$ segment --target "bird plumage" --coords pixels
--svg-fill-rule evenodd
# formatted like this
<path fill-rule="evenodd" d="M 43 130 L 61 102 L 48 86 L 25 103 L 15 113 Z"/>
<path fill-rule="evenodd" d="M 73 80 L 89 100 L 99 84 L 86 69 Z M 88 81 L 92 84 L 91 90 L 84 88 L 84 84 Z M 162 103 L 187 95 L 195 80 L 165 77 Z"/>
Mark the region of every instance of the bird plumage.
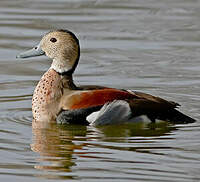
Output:
<path fill-rule="evenodd" d="M 80 49 L 79 42 L 75 35 L 71 32 L 66 30 L 55 30 L 44 35 L 38 46 L 31 50 L 21 54 L 17 57 L 22 58 L 44 55 L 44 54 L 53 60 L 50 68 L 43 76 L 36 87 L 33 95 L 32 104 L 33 117 L 36 122 L 49 122 L 81 124 L 90 124 L 97 125 L 114 124 L 126 122 L 137 122 L 145 119 L 154 122 L 157 120 L 162 120 L 177 123 L 191 123 L 195 121 L 194 119 L 181 113 L 177 109 L 179 105 L 174 102 L 165 100 L 159 97 L 152 96 L 152 95 L 134 91 L 103 87 L 105 86 L 76 86 L 73 81 L 73 73 L 78 63 L 80 55 Z"/>

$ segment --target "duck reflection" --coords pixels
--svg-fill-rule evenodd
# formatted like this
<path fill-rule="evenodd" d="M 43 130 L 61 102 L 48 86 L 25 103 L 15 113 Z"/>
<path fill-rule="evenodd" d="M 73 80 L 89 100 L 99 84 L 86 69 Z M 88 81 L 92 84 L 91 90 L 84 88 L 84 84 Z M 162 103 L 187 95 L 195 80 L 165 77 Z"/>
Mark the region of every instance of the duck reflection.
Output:
<path fill-rule="evenodd" d="M 104 145 L 103 147 L 108 149 L 112 151 L 114 150 L 125 151 L 130 151 L 140 153 L 145 153 L 159 155 L 164 155 L 163 150 L 164 149 L 168 150 L 172 147 L 170 146 L 164 146 L 159 144 L 166 141 L 166 137 L 160 137 L 163 136 L 167 136 L 168 139 L 173 139 L 173 137 L 170 137 L 177 128 L 173 125 L 165 122 L 163 123 L 153 123 L 145 125 L 140 123 L 134 124 L 128 124 L 112 126 L 107 126 L 99 128 L 99 129 L 104 135 L 105 136 L 101 138 L 101 142 L 105 142 L 113 144 L 111 145 Z"/>
<path fill-rule="evenodd" d="M 76 149 L 77 150 L 82 150 L 84 144 L 76 144 L 72 141 L 79 140 L 79 136 L 81 138 L 85 136 L 86 136 L 86 126 L 75 126 L 71 125 L 65 126 L 61 126 L 54 124 L 49 124 L 48 127 L 46 125 L 44 128 L 40 127 L 33 127 L 33 142 L 31 145 L 31 149 L 35 152 L 40 153 L 40 157 L 36 160 L 39 164 L 35 166 L 35 168 L 43 170 L 56 170 L 69 172 L 71 171 L 71 167 L 75 165 L 75 156 L 72 156 Z"/>
<path fill-rule="evenodd" d="M 83 126 L 75 125 L 64 125 L 49 124 L 48 127 L 43 128 L 39 127 L 33 127 L 33 143 L 30 148 L 35 152 L 36 152 L 40 155 L 37 160 L 38 164 L 34 167 L 41 170 L 46 170 L 50 171 L 52 170 L 70 172 L 72 171 L 71 167 L 76 165 L 77 158 L 89 158 L 91 154 L 94 159 L 96 154 L 91 152 L 89 149 L 85 151 L 84 147 L 97 147 L 97 150 L 101 150 L 101 148 L 107 148 L 116 150 L 129 150 L 137 151 L 138 146 L 133 144 L 137 141 L 137 137 L 141 137 L 148 140 L 148 137 L 157 137 L 165 135 L 170 135 L 170 133 L 177 129 L 172 125 L 166 123 L 162 123 L 156 124 L 155 123 L 146 125 L 137 123 L 136 124 L 111 125 L 100 127 Z M 123 149 L 121 147 L 109 145 L 103 145 L 104 141 L 109 142 L 125 142 L 132 143 L 132 145 L 129 149 L 126 147 Z M 146 152 L 150 152 L 151 148 L 148 145 Z M 102 153 L 102 157 L 106 157 L 104 153 Z M 143 150 L 145 147 L 145 142 L 143 147 L 142 145 Z"/>

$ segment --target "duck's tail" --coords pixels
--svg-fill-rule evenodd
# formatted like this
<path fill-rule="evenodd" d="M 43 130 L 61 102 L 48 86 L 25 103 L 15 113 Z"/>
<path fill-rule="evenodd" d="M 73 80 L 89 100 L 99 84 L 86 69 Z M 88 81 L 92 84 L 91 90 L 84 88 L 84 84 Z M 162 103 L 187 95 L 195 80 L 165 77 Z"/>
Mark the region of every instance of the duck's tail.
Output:
<path fill-rule="evenodd" d="M 196 120 L 186 115 L 175 109 L 172 110 L 168 113 L 165 114 L 166 118 L 162 118 L 165 119 L 170 122 L 173 123 L 177 124 L 181 124 L 194 123 Z"/>

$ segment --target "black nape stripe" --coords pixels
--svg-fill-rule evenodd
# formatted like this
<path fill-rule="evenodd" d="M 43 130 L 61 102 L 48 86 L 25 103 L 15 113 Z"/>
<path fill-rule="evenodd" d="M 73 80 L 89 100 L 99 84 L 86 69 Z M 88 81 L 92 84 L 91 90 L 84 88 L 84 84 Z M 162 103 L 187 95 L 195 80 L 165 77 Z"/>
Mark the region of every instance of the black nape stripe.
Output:
<path fill-rule="evenodd" d="M 65 76 L 63 75 L 70 76 L 71 76 L 75 70 L 78 64 L 80 56 L 80 47 L 78 38 L 75 36 L 75 34 L 68 30 L 64 29 L 57 29 L 59 30 L 55 30 L 59 32 L 64 32 L 69 34 L 73 37 L 76 42 L 78 46 L 78 55 L 72 68 L 72 69 L 69 70 L 65 72 L 59 73 L 60 75 Z"/>

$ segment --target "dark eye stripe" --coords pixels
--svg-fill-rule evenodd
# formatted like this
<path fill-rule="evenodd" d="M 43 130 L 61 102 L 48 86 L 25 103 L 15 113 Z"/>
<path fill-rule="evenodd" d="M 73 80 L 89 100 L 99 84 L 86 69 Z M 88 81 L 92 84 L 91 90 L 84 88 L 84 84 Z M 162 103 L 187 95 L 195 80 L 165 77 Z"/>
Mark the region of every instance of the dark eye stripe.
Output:
<path fill-rule="evenodd" d="M 54 43 L 55 42 L 58 40 L 55 38 L 51 38 L 50 41 Z"/>

